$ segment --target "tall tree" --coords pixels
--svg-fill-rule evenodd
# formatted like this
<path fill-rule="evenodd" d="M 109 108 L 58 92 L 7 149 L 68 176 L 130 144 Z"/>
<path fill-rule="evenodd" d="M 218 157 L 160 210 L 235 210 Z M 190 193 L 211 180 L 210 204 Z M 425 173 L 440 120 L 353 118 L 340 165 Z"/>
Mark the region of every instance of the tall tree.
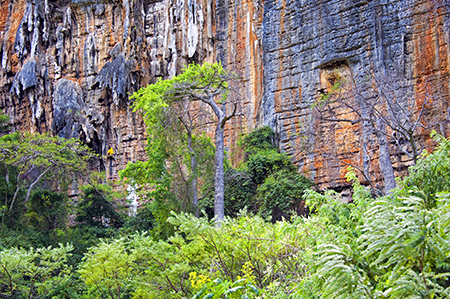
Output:
<path fill-rule="evenodd" d="M 185 211 L 189 210 L 198 215 L 198 189 L 201 181 L 209 181 L 209 177 L 213 171 L 212 167 L 214 152 L 213 144 L 206 135 L 200 133 L 200 127 L 198 118 L 204 116 L 201 112 L 193 109 L 189 100 L 172 101 L 168 98 L 158 97 L 146 99 L 146 106 L 142 110 L 146 124 L 147 136 L 147 150 L 148 160 L 144 162 L 140 161 L 128 164 L 126 169 L 119 174 L 126 179 L 127 183 L 134 185 L 145 192 L 149 189 L 152 190 L 149 195 L 154 200 L 160 200 L 162 204 L 171 209 L 177 211 L 181 210 Z M 164 223 L 167 219 L 161 219 Z"/>
<path fill-rule="evenodd" d="M 158 81 L 158 82 L 141 89 L 131 96 L 135 101 L 134 106 L 135 110 L 142 109 L 148 121 L 150 116 L 149 112 L 161 107 L 173 107 L 175 103 L 179 103 L 185 101 L 203 103 L 210 107 L 216 117 L 215 140 L 215 160 L 214 164 L 215 172 L 215 189 L 214 210 L 218 222 L 222 221 L 224 217 L 224 130 L 226 122 L 234 116 L 236 112 L 236 106 L 234 103 L 233 112 L 228 114 L 226 110 L 227 98 L 229 91 L 229 86 L 228 81 L 234 78 L 234 75 L 224 70 L 220 63 L 205 63 L 202 65 L 192 64 L 182 70 L 181 74 L 170 79 Z M 192 152 L 192 132 L 192 123 L 185 122 L 184 118 L 179 117 L 181 124 L 186 128 L 188 144 L 187 148 L 189 152 Z M 193 155 L 191 167 L 195 170 L 195 155 Z M 194 205 L 197 205 L 197 200 L 194 196 Z"/>

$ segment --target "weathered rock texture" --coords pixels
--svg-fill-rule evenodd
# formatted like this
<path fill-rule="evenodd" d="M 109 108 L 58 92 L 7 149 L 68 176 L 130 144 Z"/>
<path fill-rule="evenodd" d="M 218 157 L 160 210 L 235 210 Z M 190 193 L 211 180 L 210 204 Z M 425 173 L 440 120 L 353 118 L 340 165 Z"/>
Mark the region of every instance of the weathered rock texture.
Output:
<path fill-rule="evenodd" d="M 246 117 L 234 118 L 227 126 L 227 146 L 232 149 L 241 132 L 266 123 L 277 131 L 280 148 L 290 154 L 299 167 L 323 187 L 340 188 L 346 184 L 343 179 L 345 166 L 341 161 L 355 161 L 370 167 L 375 184 L 382 184 L 378 162 L 378 146 L 373 136 L 364 125 L 339 122 L 323 122 L 309 109 L 325 90 L 330 90 L 335 76 L 361 78 L 374 73 L 406 77 L 406 94 L 418 101 L 431 94 L 423 124 L 432 124 L 437 131 L 447 135 L 449 115 L 450 7 L 446 0 L 145 0 L 2 0 L 0 10 L 0 106 L 12 119 L 16 129 L 39 132 L 50 131 L 64 137 L 80 137 L 96 151 L 104 155 L 111 146 L 115 150 L 114 173 L 128 162 L 144 158 L 145 128 L 141 117 L 131 111 L 128 95 L 142 86 L 179 73 L 185 63 L 220 60 L 226 67 L 242 76 L 237 86 L 240 112 Z M 395 171 L 402 171 L 409 161 L 390 144 Z M 336 107 L 330 114 L 343 116 L 349 113 L 348 107 Z M 429 135 L 430 129 L 417 131 L 423 145 L 429 145 L 422 136 Z M 361 143 L 365 137 L 369 152 L 364 156 Z M 103 161 L 97 166 L 104 169 L 110 162 Z"/>

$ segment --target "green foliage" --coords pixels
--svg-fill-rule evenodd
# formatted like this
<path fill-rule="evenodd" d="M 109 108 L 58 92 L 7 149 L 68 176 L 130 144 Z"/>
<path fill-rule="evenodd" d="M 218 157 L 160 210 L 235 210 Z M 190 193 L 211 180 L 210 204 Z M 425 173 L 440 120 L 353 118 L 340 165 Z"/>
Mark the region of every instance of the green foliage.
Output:
<path fill-rule="evenodd" d="M 225 215 L 232 217 L 238 217 L 242 210 L 247 210 L 248 212 L 257 213 L 258 207 L 254 199 L 257 186 L 253 179 L 246 170 L 240 170 L 229 166 L 225 172 L 224 177 L 225 186 L 224 190 L 225 206 Z M 206 183 L 202 191 L 202 199 L 200 202 L 199 208 L 207 214 L 210 219 L 214 217 L 214 212 L 213 208 L 214 204 L 214 183 L 212 180 L 207 185 Z"/>
<path fill-rule="evenodd" d="M 6 165 L 17 166 L 25 173 L 32 168 L 36 169 L 51 170 L 46 172 L 51 176 L 65 178 L 70 172 L 82 171 L 86 169 L 87 160 L 92 156 L 88 148 L 80 144 L 79 140 L 73 139 L 64 139 L 43 134 L 19 133 L 14 133 L 0 138 L 0 161 Z"/>
<path fill-rule="evenodd" d="M 294 211 L 299 215 L 305 215 L 307 211 L 304 206 L 302 198 L 305 190 L 313 187 L 314 183 L 306 177 L 302 175 L 284 170 L 280 170 L 268 176 L 261 185 L 258 186 L 257 190 L 256 201 L 259 206 L 259 212 L 265 217 L 270 216 L 273 221 L 281 220 L 282 217 L 288 218 L 289 214 L 289 211 Z"/>
<path fill-rule="evenodd" d="M 227 81 L 230 75 L 222 66 L 220 63 L 208 63 L 206 62 L 200 65 L 194 63 L 182 69 L 182 73 L 170 79 L 160 80 L 155 83 L 140 89 L 130 97 L 136 101 L 133 106 L 135 110 L 141 109 L 146 112 L 146 122 L 150 121 L 155 114 L 150 112 L 154 110 L 158 110 L 162 107 L 167 107 L 173 101 L 177 101 L 181 100 L 185 97 L 190 97 L 192 101 L 198 100 L 195 96 L 200 96 L 208 93 L 215 92 L 219 94 L 223 94 L 223 100 L 225 100 L 227 95 L 228 85 Z"/>
<path fill-rule="evenodd" d="M 224 179 L 225 181 L 225 214 L 234 217 L 238 216 L 241 210 L 245 209 L 256 212 L 257 208 L 255 202 L 253 198 L 255 196 L 257 187 L 252 177 L 245 171 L 241 171 L 230 168 L 226 171 Z"/>
<path fill-rule="evenodd" d="M 387 298 L 412 298 L 420 295 L 425 298 L 450 297 L 447 280 L 450 275 L 446 266 L 450 262 L 448 255 L 450 248 L 448 243 L 450 224 L 450 201 L 449 194 L 442 194 L 435 208 L 429 209 L 424 199 L 413 196 L 392 199 L 388 197 L 382 198 L 372 203 L 369 210 L 365 214 L 364 224 L 362 228 L 363 234 L 358 240 L 364 250 L 360 256 L 370 262 L 370 266 L 377 271 L 378 277 L 374 280 L 378 282 L 376 291 L 382 291 Z"/>
<path fill-rule="evenodd" d="M 241 137 L 239 145 L 248 152 L 246 160 L 237 170 L 231 167 L 225 172 L 225 215 L 235 218 L 243 208 L 252 213 L 259 213 L 267 220 L 270 216 L 274 222 L 284 217 L 288 217 L 292 211 L 299 215 L 307 215 L 302 198 L 304 190 L 314 187 L 314 183 L 304 176 L 297 173 L 297 168 L 292 162 L 287 154 L 278 152 L 273 144 L 273 138 L 274 134 L 270 127 L 265 126 Z M 200 206 L 211 216 L 213 203 L 212 194 L 205 194 Z"/>
<path fill-rule="evenodd" d="M 8 130 L 9 130 L 9 128 L 8 124 L 10 121 L 10 117 L 4 114 L 4 113 L 1 109 L 0 111 L 0 132 L 4 132 Z"/>
<path fill-rule="evenodd" d="M 236 281 L 232 282 L 218 278 L 213 281 L 201 274 L 197 277 L 196 272 L 192 272 L 190 276 L 191 283 L 194 290 L 200 289 L 191 299 L 204 298 L 228 298 L 245 299 L 256 298 L 260 294 L 260 290 L 255 286 L 253 284 L 252 277 L 248 277 L 240 278 Z"/>
<path fill-rule="evenodd" d="M 135 268 L 135 258 L 133 254 L 129 252 L 128 245 L 128 240 L 124 238 L 120 238 L 109 242 L 103 241 L 96 246 L 91 248 L 85 255 L 82 262 L 79 267 L 78 273 L 86 285 L 90 298 L 109 298 L 114 299 L 125 298 L 129 298 L 130 287 L 129 282 Z"/>
<path fill-rule="evenodd" d="M 130 232 L 147 232 L 151 231 L 154 227 L 154 216 L 152 212 L 152 205 L 148 203 L 137 209 L 137 212 L 135 216 L 129 217 L 123 227 L 123 230 Z"/>
<path fill-rule="evenodd" d="M 124 222 L 124 216 L 119 211 L 118 202 L 115 198 L 110 186 L 104 185 L 97 185 L 96 187 L 90 186 L 83 187 L 83 196 L 77 206 L 77 215 L 74 221 L 87 225 L 96 227 L 109 226 L 121 227 Z"/>
<path fill-rule="evenodd" d="M 284 153 L 279 153 L 275 150 L 261 150 L 250 156 L 246 164 L 249 173 L 252 177 L 256 184 L 262 184 L 267 177 L 276 172 L 284 169 L 290 172 L 296 171 L 296 167 L 291 161 L 289 157 Z"/>
<path fill-rule="evenodd" d="M 248 134 L 243 136 L 239 141 L 239 146 L 244 150 L 248 152 L 252 152 L 260 150 L 267 150 L 276 149 L 274 143 L 274 137 L 275 135 L 272 129 L 268 126 L 263 126 L 253 131 Z"/>
<path fill-rule="evenodd" d="M 298 250 L 302 235 L 297 233 L 297 225 L 281 222 L 274 225 L 256 217 L 242 216 L 238 219 L 227 219 L 220 228 L 206 219 L 184 214 L 174 214 L 169 220 L 177 229 L 177 233 L 166 241 L 161 240 L 157 241 L 145 234 L 139 234 L 99 244 L 91 249 L 81 265 L 79 272 L 94 298 L 103 293 L 105 297 L 115 294 L 116 298 L 120 288 L 122 294 L 132 294 L 133 298 L 191 298 L 200 292 L 205 296 L 211 293 L 220 298 L 254 298 L 260 293 L 262 288 L 274 281 L 289 286 L 299 278 Z M 281 257 L 280 252 L 284 253 Z"/>
<path fill-rule="evenodd" d="M 23 206 L 13 206 L 13 210 L 10 210 L 10 203 L 12 199 L 16 193 L 18 198 L 24 198 L 26 194 L 24 189 L 17 190 L 18 181 L 17 183 L 18 176 L 20 171 L 18 167 L 4 164 L 0 166 L 0 192 L 2 199 L 0 213 L 2 224 L 12 228 L 15 227 L 23 215 Z"/>
<path fill-rule="evenodd" d="M 267 222 L 262 217 L 243 214 L 234 219 L 226 218 L 219 227 L 205 217 L 201 218 L 182 213 L 173 213 L 168 220 L 174 232 L 167 240 L 157 239 L 145 233 L 126 235 L 116 239 L 104 240 L 92 246 L 81 262 L 77 272 L 82 283 L 74 276 L 59 286 L 55 296 L 81 296 L 85 298 L 260 298 L 268 299 L 303 298 L 450 298 L 450 235 L 450 191 L 435 194 L 435 205 L 430 207 L 425 196 L 420 197 L 416 186 L 402 183 L 403 190 L 396 190 L 389 196 L 373 199 L 369 190 L 359 183 L 353 170 L 347 173 L 347 179 L 353 182 L 353 203 L 344 203 L 337 192 L 328 191 L 322 194 L 304 187 L 312 183 L 297 174 L 283 169 L 272 174 L 259 186 L 258 195 L 267 200 L 265 206 L 283 207 L 284 202 L 276 203 L 279 198 L 298 199 L 301 195 L 298 190 L 302 188 L 311 213 L 308 218 L 293 216 L 289 221 Z M 421 157 L 428 160 L 431 155 L 447 159 L 450 153 L 446 147 L 438 147 L 436 153 Z M 434 172 L 437 178 L 441 172 Z"/>
<path fill-rule="evenodd" d="M 431 137 L 439 144 L 434 152 L 428 153 L 425 149 L 422 153 L 421 158 L 417 161 L 416 165 L 412 166 L 408 169 L 409 175 L 404 180 L 399 182 L 403 190 L 409 192 L 414 191 L 414 195 L 421 197 L 425 200 L 427 206 L 430 208 L 436 206 L 436 195 L 440 192 L 450 190 L 450 158 L 448 153 L 450 152 L 450 141 L 442 136 L 433 132 Z M 407 195 L 403 191 L 402 195 Z"/>
<path fill-rule="evenodd" d="M 179 232 L 186 236 L 185 240 L 175 237 L 169 241 L 180 244 L 178 247 L 189 252 L 188 259 L 196 266 L 191 270 L 201 274 L 206 275 L 213 281 L 217 278 L 231 282 L 236 282 L 244 277 L 252 280 L 252 284 L 261 288 L 275 280 L 288 285 L 297 278 L 298 262 L 294 257 L 298 254 L 298 250 L 290 250 L 297 248 L 302 237 L 296 234 L 296 226 L 285 222 L 280 222 L 274 225 L 265 222 L 260 218 L 243 215 L 237 219 L 228 219 L 222 223 L 220 229 L 202 219 L 198 219 L 184 215 L 175 215 L 169 220 L 178 227 Z M 286 252 L 285 256 L 280 256 L 279 252 Z M 207 274 L 206 269 L 215 275 Z"/>
<path fill-rule="evenodd" d="M 86 292 L 84 283 L 80 280 L 79 276 L 75 273 L 75 274 L 70 275 L 64 280 L 59 284 L 52 288 L 44 298 L 59 299 L 76 299 L 81 298 L 86 299 L 90 299 Z"/>
<path fill-rule="evenodd" d="M 225 93 L 228 85 L 222 77 L 227 74 L 220 64 L 210 64 L 206 63 L 200 66 L 193 64 L 183 69 L 181 74 L 170 79 L 159 81 L 139 90 L 130 97 L 135 100 L 133 106 L 134 110 L 142 110 L 147 127 L 147 152 L 148 160 L 144 162 L 139 161 L 128 165 L 126 169 L 120 173 L 121 178 L 128 184 L 136 186 L 141 196 L 149 201 L 153 217 L 154 228 L 153 235 L 163 238 L 169 236 L 174 230 L 166 223 L 171 211 L 188 211 L 195 212 L 197 208 L 196 204 L 197 192 L 203 187 L 203 183 L 211 181 L 214 173 L 214 159 L 215 149 L 210 138 L 200 131 L 197 115 L 191 111 L 190 101 L 198 101 L 196 97 L 213 90 Z"/>
<path fill-rule="evenodd" d="M 273 150 L 255 150 L 240 170 L 228 169 L 226 193 L 228 214 L 236 214 L 239 209 L 246 207 L 253 211 L 260 207 L 261 214 L 277 211 L 287 214 L 301 205 L 302 194 L 311 213 L 308 218 L 295 216 L 271 224 L 259 216 L 246 215 L 245 208 L 237 218 L 226 218 L 219 227 L 206 217 L 199 218 L 185 213 L 170 212 L 171 206 L 165 203 L 176 202 L 170 175 L 163 164 L 166 175 L 158 175 L 154 190 L 146 194 L 153 198 L 123 230 L 104 227 L 99 219 L 106 217 L 119 224 L 114 196 L 108 186 L 86 187 L 80 209 L 84 224 L 71 228 L 65 228 L 66 198 L 62 194 L 40 189 L 30 195 L 25 216 L 17 221 L 13 231 L 5 225 L 0 227 L 0 298 L 142 298 L 260 298 L 264 299 L 311 298 L 319 299 L 334 298 L 450 298 L 450 191 L 447 182 L 450 148 L 450 140 L 434 135 L 439 144 L 435 151 L 421 156 L 416 166 L 410 168 L 410 175 L 398 183 L 403 189 L 394 190 L 391 195 L 374 199 L 368 189 L 359 183 L 354 172 L 349 170 L 346 176 L 353 184 L 353 201 L 345 204 L 335 191 L 319 193 L 310 189 L 312 182 L 297 173 L 286 157 L 282 157 Z M 9 196 L 16 191 L 6 180 L 0 177 L 0 191 Z M 7 165 L 2 174 L 18 174 L 19 165 Z M 58 242 L 70 242 L 74 244 L 55 248 L 38 245 Z M 257 185 L 252 173 L 259 175 L 261 183 Z M 79 264 L 76 273 L 71 272 L 71 265 Z M 151 229 L 151 233 L 129 233 L 136 230 L 145 231 Z M 251 172 L 248 164 L 252 160 L 253 169 L 264 170 Z M 11 135 L 5 139 L 19 139 L 21 135 Z M 256 206 L 252 206 L 252 199 L 257 199 Z"/>
<path fill-rule="evenodd" d="M 129 182 L 135 182 L 139 186 L 138 193 L 142 201 L 147 201 L 146 208 L 151 213 L 152 227 L 152 235 L 156 238 L 165 239 L 173 234 L 173 227 L 167 221 L 171 211 L 180 211 L 182 206 L 176 195 L 176 189 L 172 190 L 173 182 L 172 177 L 165 167 L 164 158 L 160 163 L 155 160 L 153 161 L 150 156 L 148 161 L 144 162 L 139 161 L 132 164 L 128 164 L 126 169 L 121 174 L 120 176 L 137 179 Z M 154 165 L 159 163 L 155 168 Z"/>
<path fill-rule="evenodd" d="M 6 173 L 6 182 L 10 181 L 10 175 L 6 170 L 10 168 L 17 169 L 15 181 L 16 187 L 14 194 L 11 198 L 7 198 L 5 205 L 11 212 L 15 206 L 16 201 L 21 194 L 20 192 L 23 187 L 27 190 L 22 202 L 21 207 L 27 202 L 31 194 L 32 188 L 39 183 L 45 181 L 48 189 L 66 186 L 74 180 L 77 174 L 81 174 L 87 172 L 87 160 L 93 156 L 88 148 L 75 139 L 68 140 L 43 134 L 19 133 L 15 133 L 0 137 L 0 162 L 5 169 Z"/>
<path fill-rule="evenodd" d="M 15 227 L 8 227 L 5 225 L 0 225 L 0 248 L 10 248 L 14 247 L 21 248 L 34 248 L 51 246 L 60 243 L 69 243 L 73 245 L 73 249 L 71 254 L 68 258 L 68 264 L 75 267 L 80 261 L 87 249 L 97 244 L 101 238 L 111 238 L 118 235 L 118 230 L 110 227 L 92 227 L 85 225 L 78 225 L 74 227 L 64 227 L 48 230 L 44 227 L 35 226 L 34 221 L 24 218 L 16 220 Z"/>
<path fill-rule="evenodd" d="M 354 186 L 353 204 L 342 205 L 332 193 L 322 195 L 312 192 L 308 193 L 308 202 L 316 205 L 317 216 L 327 223 L 327 233 L 319 236 L 311 266 L 311 275 L 303 280 L 302 285 L 309 288 L 302 288 L 300 293 L 307 298 L 315 298 L 311 294 L 320 294 L 320 298 L 449 298 L 450 275 L 449 258 L 450 246 L 448 242 L 450 229 L 449 212 L 450 199 L 448 193 L 437 194 L 437 200 L 435 206 L 430 206 L 426 196 L 418 197 L 416 186 L 412 185 L 409 193 L 406 182 L 412 178 L 408 177 L 402 182 L 403 190 L 397 190 L 393 195 L 371 200 L 369 192 L 355 181 Z M 445 147 L 439 147 L 434 155 L 448 158 L 449 152 Z M 431 172 L 429 179 L 434 175 L 436 180 L 442 173 Z M 350 178 L 355 179 L 354 173 L 350 173 Z M 428 154 L 421 158 L 428 159 Z M 422 160 L 418 165 L 424 165 Z"/>
<path fill-rule="evenodd" d="M 39 191 L 34 192 L 27 204 L 27 211 L 25 215 L 28 223 L 33 226 L 38 228 L 43 231 L 52 231 L 65 228 L 68 216 L 68 206 L 66 194 L 53 192 L 46 190 Z"/>
<path fill-rule="evenodd" d="M 70 245 L 61 245 L 56 248 L 41 248 L 25 250 L 26 249 L 11 248 L 0 251 L 0 283 L 2 296 L 7 296 L 7 298 L 41 298 L 54 288 L 63 283 L 69 278 L 68 274 L 70 270 L 66 263 L 69 252 L 74 248 Z"/>
<path fill-rule="evenodd" d="M 71 255 L 68 260 L 69 265 L 76 266 L 81 260 L 90 247 L 97 245 L 102 239 L 108 239 L 118 237 L 119 233 L 117 229 L 112 227 L 94 227 L 83 225 L 79 225 L 72 227 L 70 227 L 64 230 L 57 230 L 56 235 L 51 241 L 53 244 L 59 242 L 63 242 L 72 244 L 74 248 Z M 34 246 L 40 246 L 44 245 L 36 242 Z"/>

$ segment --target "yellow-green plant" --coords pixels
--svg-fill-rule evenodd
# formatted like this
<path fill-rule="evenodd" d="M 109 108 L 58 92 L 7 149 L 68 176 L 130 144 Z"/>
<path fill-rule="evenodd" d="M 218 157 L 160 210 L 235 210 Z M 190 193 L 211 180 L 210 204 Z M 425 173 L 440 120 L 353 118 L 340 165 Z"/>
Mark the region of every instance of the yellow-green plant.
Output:
<path fill-rule="evenodd" d="M 62 284 L 70 278 L 70 268 L 67 264 L 67 257 L 74 246 L 68 245 L 65 246 L 60 244 L 59 247 L 21 249 L 17 248 L 4 249 L 0 251 L 0 292 L 2 297 L 11 298 L 40 298 L 45 297 L 48 292 L 59 285 Z"/>
<path fill-rule="evenodd" d="M 202 274 L 199 275 L 195 272 L 190 273 L 190 280 L 194 291 L 198 291 L 191 299 L 205 298 L 218 299 L 218 298 L 245 299 L 255 298 L 260 294 L 260 290 L 254 285 L 255 281 L 255 277 L 253 275 L 253 267 L 250 261 L 247 261 L 242 267 L 242 278 L 239 274 L 234 281 L 223 280 L 219 278 L 212 281 L 209 277 Z"/>
<path fill-rule="evenodd" d="M 134 261 L 135 257 L 130 251 L 128 247 L 129 242 L 125 237 L 110 241 L 104 241 L 88 250 L 79 266 L 78 272 L 86 287 L 91 297 L 98 298 L 109 298 L 114 299 L 125 298 L 129 295 L 130 289 L 130 283 L 136 269 Z"/>

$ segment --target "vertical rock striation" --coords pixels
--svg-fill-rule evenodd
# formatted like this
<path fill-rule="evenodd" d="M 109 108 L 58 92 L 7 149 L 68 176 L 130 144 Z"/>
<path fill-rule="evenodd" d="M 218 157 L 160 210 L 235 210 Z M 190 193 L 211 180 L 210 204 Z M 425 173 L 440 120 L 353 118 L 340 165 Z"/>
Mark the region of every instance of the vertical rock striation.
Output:
<path fill-rule="evenodd" d="M 314 1 L 300 0 L 296 1 L 271 1 L 264 4 L 263 37 L 264 90 L 260 112 L 261 121 L 275 128 L 280 137 L 280 147 L 289 153 L 302 170 L 309 173 L 323 187 L 340 188 L 344 186 L 345 160 L 361 165 L 370 164 L 375 174 L 374 180 L 379 184 L 381 171 L 378 164 L 378 147 L 373 135 L 373 129 L 367 124 L 356 126 L 341 122 L 320 122 L 309 108 L 314 101 L 320 99 L 322 90 L 330 89 L 329 83 L 334 79 L 329 75 L 333 73 L 346 77 L 350 74 L 359 81 L 374 73 L 406 78 L 405 96 L 421 100 L 426 92 L 433 94 L 435 104 L 430 103 L 425 120 L 438 116 L 440 133 L 448 134 L 447 108 L 448 104 L 448 54 L 449 49 L 448 28 L 449 4 L 445 1 L 390 1 L 374 0 L 332 1 L 324 0 Z M 407 163 L 403 156 L 391 155 L 396 171 L 401 172 Z M 349 108 L 337 107 L 331 113 L 334 117 L 348 113 Z M 339 159 L 332 158 L 323 153 L 325 147 L 331 149 Z M 363 140 L 369 148 L 365 158 L 361 144 Z M 428 136 L 431 130 L 421 130 L 418 135 Z M 425 92 L 426 82 L 431 90 Z M 301 139 L 306 136 L 308 143 Z"/>
<path fill-rule="evenodd" d="M 382 184 L 379 166 L 379 148 L 372 126 L 366 122 L 355 124 L 320 121 L 310 106 L 320 98 L 322 90 L 329 90 L 338 78 L 353 78 L 357 81 L 366 78 L 368 73 L 400 76 L 406 79 L 402 96 L 420 101 L 430 97 L 423 123 L 448 136 L 449 107 L 450 5 L 445 0 L 214 0 L 3 0 L 0 7 L 0 106 L 13 120 L 15 129 L 37 132 L 49 131 L 63 137 L 79 137 L 104 157 L 111 146 L 115 153 L 115 171 L 124 167 L 127 162 L 145 158 L 144 148 L 145 130 L 142 118 L 130 109 L 129 94 L 149 83 L 178 74 L 186 63 L 206 61 L 219 61 L 242 78 L 234 86 L 241 116 L 226 125 L 226 147 L 232 149 L 241 133 L 264 123 L 276 130 L 280 149 L 289 153 L 301 171 L 305 172 L 323 187 L 340 189 L 344 186 L 345 163 L 355 161 L 370 172 L 376 184 Z M 388 146 L 395 171 L 401 172 L 410 161 L 397 151 L 393 143 Z M 329 115 L 340 116 L 349 114 L 348 107 L 336 107 Z M 418 133 L 423 145 L 430 146 L 425 137 L 431 130 L 422 128 Z M 104 170 L 104 162 L 99 160 L 97 167 Z M 325 148 L 333 149 L 334 154 L 332 158 Z"/>

